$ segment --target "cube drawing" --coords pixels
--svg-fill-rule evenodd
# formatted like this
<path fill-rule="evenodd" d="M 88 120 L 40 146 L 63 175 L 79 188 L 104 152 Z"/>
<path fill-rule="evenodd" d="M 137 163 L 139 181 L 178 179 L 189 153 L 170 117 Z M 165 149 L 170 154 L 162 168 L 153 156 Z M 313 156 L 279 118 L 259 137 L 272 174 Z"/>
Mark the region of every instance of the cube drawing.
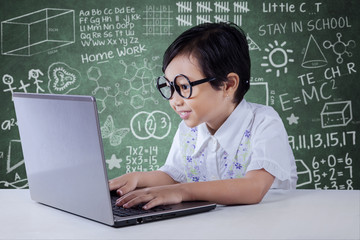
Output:
<path fill-rule="evenodd" d="M 29 56 L 67 45 L 75 42 L 75 19 L 74 10 L 62 9 L 46 8 L 34 12 L 6 20 L 1 22 L 1 53 L 4 55 Z"/>
<path fill-rule="evenodd" d="M 341 126 L 346 126 L 352 119 L 352 112 L 351 101 L 342 101 L 338 102 L 333 102 L 325 103 L 321 113 L 321 118 L 322 128 L 336 127 Z"/>

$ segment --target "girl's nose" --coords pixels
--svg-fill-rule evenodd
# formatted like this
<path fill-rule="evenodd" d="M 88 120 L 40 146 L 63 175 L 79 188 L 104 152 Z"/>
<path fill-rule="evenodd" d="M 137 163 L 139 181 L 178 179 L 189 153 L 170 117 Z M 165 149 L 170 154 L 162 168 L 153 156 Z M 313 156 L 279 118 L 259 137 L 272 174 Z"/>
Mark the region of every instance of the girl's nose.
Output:
<path fill-rule="evenodd" d="M 172 98 L 170 99 L 170 103 L 173 105 L 178 106 L 182 106 L 184 102 L 184 99 L 179 95 L 180 94 L 176 92 L 178 91 L 174 91 Z"/>

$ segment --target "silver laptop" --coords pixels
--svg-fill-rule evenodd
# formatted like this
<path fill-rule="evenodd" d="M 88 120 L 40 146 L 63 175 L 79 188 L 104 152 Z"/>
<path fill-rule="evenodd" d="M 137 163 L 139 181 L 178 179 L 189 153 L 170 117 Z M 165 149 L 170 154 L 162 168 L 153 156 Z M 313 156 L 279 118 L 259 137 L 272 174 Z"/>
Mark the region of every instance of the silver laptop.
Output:
<path fill-rule="evenodd" d="M 95 98 L 90 96 L 79 96 L 23 93 L 14 93 L 13 98 L 22 146 L 31 197 L 34 201 L 115 227 L 119 227 L 207 211 L 215 208 L 216 204 L 207 202 L 184 202 L 179 204 L 160 207 L 154 211 L 131 209 L 132 213 L 123 213 L 123 208 L 114 206 L 113 201 L 117 198 L 110 193 L 99 122 Z M 119 212 L 117 216 L 114 211 Z"/>

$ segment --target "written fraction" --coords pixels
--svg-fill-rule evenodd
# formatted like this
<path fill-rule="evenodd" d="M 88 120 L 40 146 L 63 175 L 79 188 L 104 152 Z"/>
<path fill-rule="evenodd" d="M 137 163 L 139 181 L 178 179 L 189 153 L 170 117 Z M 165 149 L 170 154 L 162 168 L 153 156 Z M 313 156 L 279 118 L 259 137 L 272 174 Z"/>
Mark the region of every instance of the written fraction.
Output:
<path fill-rule="evenodd" d="M 146 6 L 145 15 L 145 25 L 146 30 L 144 34 L 147 35 L 170 35 L 172 34 L 171 29 L 172 25 L 171 20 L 172 22 L 172 16 L 171 18 L 172 11 L 170 10 L 170 6 Z"/>

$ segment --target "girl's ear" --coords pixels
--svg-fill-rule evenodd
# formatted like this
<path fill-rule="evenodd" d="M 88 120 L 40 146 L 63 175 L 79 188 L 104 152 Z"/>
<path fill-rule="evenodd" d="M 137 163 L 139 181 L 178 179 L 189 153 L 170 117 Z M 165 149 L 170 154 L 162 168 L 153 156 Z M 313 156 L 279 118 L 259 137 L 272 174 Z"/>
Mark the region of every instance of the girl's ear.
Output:
<path fill-rule="evenodd" d="M 227 82 L 225 82 L 224 89 L 226 96 L 233 96 L 235 93 L 239 85 L 240 78 L 239 77 L 237 73 L 232 72 L 227 75 Z"/>

